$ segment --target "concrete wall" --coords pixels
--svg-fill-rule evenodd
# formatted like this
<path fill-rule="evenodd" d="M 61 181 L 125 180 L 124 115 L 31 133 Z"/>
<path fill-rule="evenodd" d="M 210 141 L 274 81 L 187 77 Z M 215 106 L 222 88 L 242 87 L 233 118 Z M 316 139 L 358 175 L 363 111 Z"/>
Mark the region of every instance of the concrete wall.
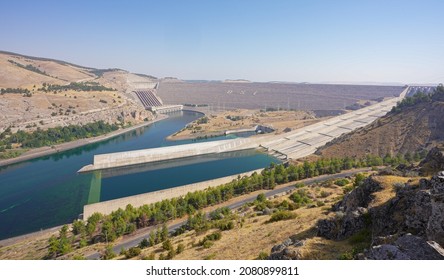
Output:
<path fill-rule="evenodd" d="M 85 220 L 94 213 L 97 212 L 104 214 L 109 214 L 119 208 L 123 209 L 129 204 L 135 207 L 139 207 L 146 204 L 149 204 L 161 201 L 165 199 L 172 199 L 170 198 L 185 196 L 187 193 L 207 189 L 205 188 L 218 186 L 232 181 L 239 176 L 249 176 L 255 172 L 259 173 L 264 169 L 258 169 L 252 171 L 234 175 L 196 183 L 162 190 L 143 194 L 126 197 L 103 202 L 86 205 L 84 207 L 83 219 Z"/>
<path fill-rule="evenodd" d="M 220 153 L 239 150 L 255 148 L 259 146 L 259 145 L 255 139 L 245 138 L 238 138 L 238 139 L 215 141 L 209 142 L 188 144 L 175 146 L 157 148 L 106 154 L 95 155 L 93 165 L 88 165 L 82 168 L 79 172 L 85 172 L 102 169 L 126 166 L 130 165 L 153 162 L 189 157 L 214 153 Z"/>

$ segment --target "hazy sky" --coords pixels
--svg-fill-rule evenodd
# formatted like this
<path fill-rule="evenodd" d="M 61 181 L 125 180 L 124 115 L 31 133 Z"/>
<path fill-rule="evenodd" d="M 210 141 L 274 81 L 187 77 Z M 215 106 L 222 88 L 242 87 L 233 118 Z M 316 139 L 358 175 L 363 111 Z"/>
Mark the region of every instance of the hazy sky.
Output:
<path fill-rule="evenodd" d="M 35 56 L 54 58 L 97 68 L 119 68 L 160 77 L 171 76 L 187 79 L 212 79 L 217 80 L 242 78 L 257 81 L 336 82 L 370 82 L 435 83 L 444 81 L 444 0 L 395 1 L 385 0 L 359 1 L 355 0 L 303 1 L 258 1 L 237 0 L 201 1 L 184 0 L 180 1 L 96 1 L 0 0 L 0 49 Z"/>

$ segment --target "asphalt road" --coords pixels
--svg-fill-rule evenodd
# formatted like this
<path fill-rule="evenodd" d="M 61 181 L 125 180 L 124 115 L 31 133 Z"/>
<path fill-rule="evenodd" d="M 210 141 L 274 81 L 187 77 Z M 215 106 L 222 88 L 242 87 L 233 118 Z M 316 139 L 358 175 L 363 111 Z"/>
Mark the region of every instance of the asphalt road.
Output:
<path fill-rule="evenodd" d="M 366 172 L 371 170 L 371 168 L 362 168 L 341 172 L 343 173 L 324 175 L 312 178 L 301 180 L 296 182 L 292 185 L 277 189 L 269 190 L 264 193 L 267 198 L 287 192 L 294 189 L 297 183 L 303 183 L 307 185 L 313 184 L 318 182 L 350 176 L 360 172 Z M 142 235 L 137 235 L 130 239 L 127 239 L 121 243 L 114 246 L 113 251 L 117 254 L 119 254 L 122 248 L 126 249 L 137 246 L 144 238 L 149 238 L 149 233 L 151 229 L 157 228 L 153 226 L 154 227 L 149 228 L 145 228 L 146 233 Z M 240 201 L 239 201 L 226 206 L 232 210 L 238 208 L 242 206 L 247 203 L 254 201 L 256 198 L 256 196 L 251 196 Z M 187 223 L 184 220 L 183 222 L 172 224 L 168 227 L 169 232 L 173 232 L 180 227 Z M 96 259 L 100 259 L 101 254 L 97 252 L 85 257 L 91 260 Z"/>

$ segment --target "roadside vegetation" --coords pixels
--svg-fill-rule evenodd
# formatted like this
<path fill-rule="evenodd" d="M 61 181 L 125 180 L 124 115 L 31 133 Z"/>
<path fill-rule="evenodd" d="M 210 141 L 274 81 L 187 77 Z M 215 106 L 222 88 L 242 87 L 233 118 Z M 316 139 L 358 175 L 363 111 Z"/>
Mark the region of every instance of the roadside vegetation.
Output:
<path fill-rule="evenodd" d="M 150 247 L 163 242 L 168 238 L 168 232 L 165 225 L 168 221 L 188 216 L 187 224 L 175 231 L 174 235 L 179 235 L 189 230 L 194 230 L 198 232 L 204 232 L 211 229 L 222 231 L 233 229 L 239 221 L 239 217 L 233 216 L 228 208 L 222 208 L 210 213 L 209 218 L 201 209 L 222 203 L 236 197 L 256 191 L 273 189 L 277 184 L 288 183 L 325 174 L 333 174 L 347 169 L 382 165 L 384 162 L 397 163 L 407 163 L 402 156 L 382 159 L 373 155 L 361 160 L 348 158 L 342 159 L 322 159 L 312 162 L 307 161 L 298 165 L 291 164 L 287 166 L 273 164 L 259 173 L 255 173 L 248 177 L 240 177 L 229 183 L 199 191 L 191 192 L 183 197 L 168 199 L 152 204 L 136 208 L 128 204 L 125 209 L 119 209 L 108 215 L 96 213 L 89 217 L 86 222 L 79 220 L 73 222 L 72 236 L 69 240 L 71 248 L 79 248 L 89 245 L 102 242 L 112 242 L 125 235 L 133 233 L 138 229 L 149 227 L 158 227 L 150 234 L 149 243 Z M 254 203 L 256 211 L 267 211 L 266 209 L 275 209 L 268 214 L 273 214 L 267 222 L 271 223 L 298 217 L 292 211 L 304 206 L 319 207 L 324 205 L 324 201 L 313 201 L 303 188 L 303 184 L 297 183 L 298 190 L 289 196 L 289 201 L 285 200 L 277 205 L 273 204 L 262 195 L 258 197 Z M 338 181 L 338 185 L 344 185 L 344 191 L 350 191 L 357 186 L 363 179 L 364 175 L 357 175 L 352 185 L 350 181 Z M 331 194 L 325 191 L 319 193 L 319 198 L 327 197 Z M 209 240 L 205 246 L 210 246 L 214 240 Z M 59 238 L 63 238 L 62 244 L 67 242 L 62 234 Z M 62 254 L 65 250 L 61 250 L 57 254 Z"/>

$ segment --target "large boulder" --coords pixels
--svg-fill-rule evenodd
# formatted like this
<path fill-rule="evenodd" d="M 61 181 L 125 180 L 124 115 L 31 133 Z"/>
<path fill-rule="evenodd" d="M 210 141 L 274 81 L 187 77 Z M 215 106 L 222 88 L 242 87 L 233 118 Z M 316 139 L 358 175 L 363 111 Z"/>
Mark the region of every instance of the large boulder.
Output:
<path fill-rule="evenodd" d="M 441 176 L 434 176 L 429 182 L 432 189 L 431 192 L 431 214 L 428 222 L 426 231 L 427 239 L 435 241 L 444 247 L 444 178 L 441 178 Z"/>
<path fill-rule="evenodd" d="M 370 219 L 367 208 L 372 199 L 374 198 L 373 193 L 382 189 L 381 184 L 373 179 L 371 176 L 363 181 L 363 183 L 345 196 L 342 200 L 334 205 L 332 210 L 336 211 L 336 215 L 327 219 L 318 220 L 317 227 L 318 230 L 317 235 L 328 239 L 339 240 L 345 239 L 359 232 L 370 224 Z"/>
<path fill-rule="evenodd" d="M 433 147 L 428 153 L 424 160 L 421 161 L 420 166 L 421 166 L 420 171 L 420 175 L 425 176 L 431 175 L 444 170 L 444 153 L 440 148 L 436 147 Z"/>
<path fill-rule="evenodd" d="M 411 234 L 407 234 L 400 237 L 392 244 L 384 244 L 373 247 L 364 254 L 364 259 L 387 260 L 389 259 L 394 260 L 444 260 L 444 249 L 435 242 L 427 242 L 422 238 Z"/>
<path fill-rule="evenodd" d="M 303 245 L 304 245 L 304 241 L 298 240 L 293 241 L 292 239 L 288 238 L 288 239 L 283 242 L 283 243 L 273 246 L 270 256 L 267 258 L 270 260 L 296 260 L 301 259 L 302 255 L 300 250 Z"/>

